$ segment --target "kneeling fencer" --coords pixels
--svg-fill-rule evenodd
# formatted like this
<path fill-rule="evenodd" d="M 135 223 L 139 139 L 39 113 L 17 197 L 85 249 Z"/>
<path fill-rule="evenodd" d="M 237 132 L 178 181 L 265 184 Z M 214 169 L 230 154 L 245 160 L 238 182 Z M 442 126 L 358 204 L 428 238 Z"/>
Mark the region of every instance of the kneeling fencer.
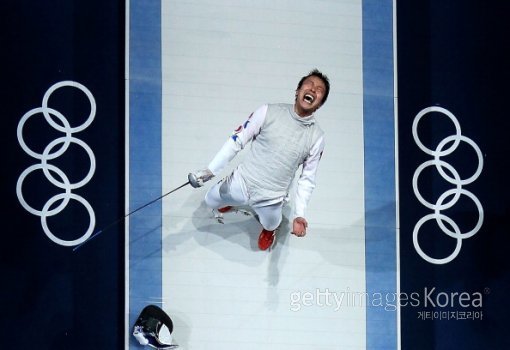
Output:
<path fill-rule="evenodd" d="M 324 148 L 324 133 L 316 121 L 314 112 L 326 102 L 330 87 L 328 78 L 318 70 L 313 70 L 299 81 L 295 94 L 294 104 L 266 104 L 255 110 L 242 125 L 237 128 L 205 169 L 190 173 L 188 177 L 193 187 L 200 187 L 216 175 L 251 141 L 252 143 L 250 152 L 239 166 L 229 175 L 210 188 L 205 197 L 206 204 L 212 209 L 225 212 L 237 206 L 251 206 L 263 228 L 259 236 L 258 245 L 261 250 L 267 250 L 274 242 L 275 232 L 282 220 L 282 208 L 289 195 L 289 189 L 299 166 L 302 165 L 302 171 L 298 179 L 294 207 L 292 234 L 302 238 L 306 233 L 308 224 L 305 218 L 305 211 L 315 184 L 317 168 Z"/>

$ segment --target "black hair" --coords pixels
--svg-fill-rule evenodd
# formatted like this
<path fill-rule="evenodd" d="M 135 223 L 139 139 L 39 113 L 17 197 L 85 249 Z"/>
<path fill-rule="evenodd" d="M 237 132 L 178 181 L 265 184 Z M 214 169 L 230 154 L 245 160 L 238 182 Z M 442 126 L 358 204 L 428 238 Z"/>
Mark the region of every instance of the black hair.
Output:
<path fill-rule="evenodd" d="M 321 104 L 321 106 L 325 103 L 327 99 L 329 94 L 330 86 L 329 78 L 324 74 L 317 69 L 313 69 L 313 70 L 309 72 L 306 76 L 302 77 L 298 84 L 296 91 L 300 89 L 304 81 L 309 77 L 313 76 L 317 77 L 322 80 L 326 88 Z"/>

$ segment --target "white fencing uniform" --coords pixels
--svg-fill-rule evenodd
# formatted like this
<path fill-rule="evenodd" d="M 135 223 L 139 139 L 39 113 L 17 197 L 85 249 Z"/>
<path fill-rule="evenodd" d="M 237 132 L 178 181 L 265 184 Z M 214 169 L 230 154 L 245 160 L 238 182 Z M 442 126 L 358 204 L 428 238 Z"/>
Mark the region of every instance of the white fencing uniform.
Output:
<path fill-rule="evenodd" d="M 307 204 L 315 185 L 316 170 L 324 148 L 324 133 L 315 120 L 314 116 L 300 117 L 294 112 L 294 106 L 290 104 L 269 104 L 260 107 L 241 125 L 237 128 L 208 166 L 215 176 L 251 141 L 252 145 L 250 152 L 241 164 L 232 173 L 210 189 L 206 195 L 206 204 L 212 208 L 227 206 L 249 205 L 256 212 L 263 227 L 271 231 L 278 227 L 281 220 L 281 213 L 284 199 L 288 196 L 289 187 L 299 166 L 303 166 L 297 185 L 294 217 L 304 217 Z"/>

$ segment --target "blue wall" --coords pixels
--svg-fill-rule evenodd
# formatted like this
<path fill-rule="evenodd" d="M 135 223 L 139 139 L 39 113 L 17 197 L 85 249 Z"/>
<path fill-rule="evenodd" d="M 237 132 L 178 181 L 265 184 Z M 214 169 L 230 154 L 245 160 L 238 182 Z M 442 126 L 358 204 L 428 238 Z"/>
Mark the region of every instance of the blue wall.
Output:
<path fill-rule="evenodd" d="M 395 110 L 394 102 L 393 1 L 363 0 L 363 110 L 365 186 L 365 238 L 366 290 L 369 295 L 396 296 L 397 285 L 396 236 L 397 231 L 396 220 L 395 161 Z M 366 316 L 366 349 L 395 349 L 397 345 L 397 311 L 368 304 Z"/>

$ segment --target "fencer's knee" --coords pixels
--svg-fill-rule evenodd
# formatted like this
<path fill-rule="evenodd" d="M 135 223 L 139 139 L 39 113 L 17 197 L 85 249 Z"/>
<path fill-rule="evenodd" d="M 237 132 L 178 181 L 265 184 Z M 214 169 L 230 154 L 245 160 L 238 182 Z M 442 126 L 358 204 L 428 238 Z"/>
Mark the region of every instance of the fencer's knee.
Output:
<path fill-rule="evenodd" d="M 222 180 L 222 181 L 219 186 L 218 193 L 219 191 L 219 196 L 224 200 L 230 199 L 230 181 L 231 183 L 230 177 L 225 178 L 227 179 Z"/>
<path fill-rule="evenodd" d="M 216 194 L 217 190 L 215 187 L 212 187 L 206 194 L 204 200 L 206 205 L 209 207 L 214 209 L 214 208 L 218 207 L 220 201 L 220 197 L 219 194 Z"/>
<path fill-rule="evenodd" d="M 281 223 L 282 219 L 281 215 L 280 217 L 276 218 L 272 218 L 269 220 L 261 220 L 261 224 L 263 227 L 265 229 L 269 231 L 273 231 L 278 228 Z"/>
<path fill-rule="evenodd" d="M 205 196 L 204 200 L 207 206 L 212 209 L 216 209 L 224 206 L 232 204 L 233 200 L 228 191 L 225 190 L 229 188 L 224 186 L 225 182 L 222 180 L 209 189 Z"/>
<path fill-rule="evenodd" d="M 207 206 L 208 207 L 212 208 L 213 207 L 213 203 L 210 197 L 209 192 L 205 194 L 204 201 Z"/>

